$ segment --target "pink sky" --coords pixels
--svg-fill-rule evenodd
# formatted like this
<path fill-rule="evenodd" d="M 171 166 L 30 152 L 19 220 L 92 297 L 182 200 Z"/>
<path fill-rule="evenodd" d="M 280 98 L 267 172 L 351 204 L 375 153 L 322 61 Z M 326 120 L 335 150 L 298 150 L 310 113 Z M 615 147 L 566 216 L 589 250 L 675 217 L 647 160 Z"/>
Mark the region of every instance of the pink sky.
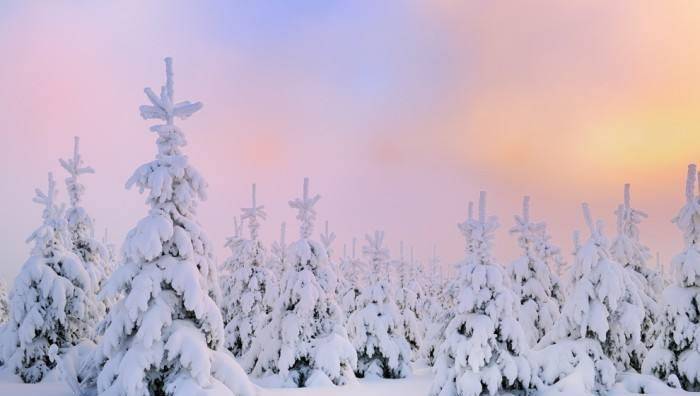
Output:
<path fill-rule="evenodd" d="M 11 1 L 0 4 L 0 140 L 3 150 L 0 178 L 3 253 L 0 276 L 13 277 L 29 253 L 24 240 L 40 222 L 40 208 L 31 201 L 35 186 L 44 188 L 47 170 L 64 180 L 57 159 L 70 155 L 73 135 L 81 135 L 84 158 L 98 173 L 85 176 L 87 208 L 96 220 L 99 233 L 107 226 L 116 244 L 146 212 L 144 197 L 123 187 L 135 167 L 153 158 L 155 138 L 138 114 L 138 106 L 146 102 L 142 89 L 163 84 L 163 56 L 174 56 L 177 98 L 204 101 L 204 110 L 181 124 L 189 137 L 188 155 L 210 182 L 209 200 L 201 205 L 200 217 L 222 260 L 227 252 L 222 247 L 240 207 L 248 205 L 250 184 L 255 181 L 269 217 L 261 232 L 266 239 L 276 238 L 280 221 L 289 221 L 290 238 L 298 232 L 288 200 L 299 195 L 303 176 L 310 176 L 312 190 L 321 194 L 318 231 L 327 218 L 338 235 L 337 252 L 352 238 L 381 227 L 395 253 L 400 239 L 415 247 L 419 257 L 427 257 L 434 243 L 446 263 L 461 258 L 462 240 L 455 225 L 465 217 L 467 204 L 482 189 L 489 191 L 489 211 L 502 220 L 495 252 L 503 264 L 517 257 L 516 242 L 506 233 L 525 193 L 532 196 L 532 216 L 547 221 L 556 241 L 568 255 L 572 230 L 583 228 L 579 202 L 589 201 L 595 216 L 605 219 L 609 238 L 614 234 L 613 208 L 621 201 L 624 182 L 632 183 L 633 204 L 650 215 L 642 227 L 643 240 L 666 261 L 681 247 L 681 236 L 670 222 L 682 202 L 686 164 L 700 159 L 700 2 L 520 1 L 506 5 L 479 1 L 336 2 L 304 1 L 292 5 L 245 2 L 29 2 Z"/>

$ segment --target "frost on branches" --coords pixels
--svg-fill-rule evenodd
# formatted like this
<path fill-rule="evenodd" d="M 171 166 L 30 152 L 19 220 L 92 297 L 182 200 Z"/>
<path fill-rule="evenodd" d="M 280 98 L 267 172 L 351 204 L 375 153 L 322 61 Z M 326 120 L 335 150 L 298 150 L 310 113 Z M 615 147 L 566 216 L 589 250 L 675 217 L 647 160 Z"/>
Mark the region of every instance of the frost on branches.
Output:
<path fill-rule="evenodd" d="M 403 337 L 408 341 L 412 351 L 413 361 L 416 357 L 420 350 L 424 334 L 423 322 L 421 320 L 421 308 L 423 296 L 423 291 L 421 286 L 418 282 L 413 259 L 409 262 L 405 260 L 404 255 L 403 242 L 400 243 L 400 258 L 397 262 L 397 271 L 399 279 L 399 286 L 396 291 L 396 299 L 401 319 L 401 327 L 403 330 Z"/>
<path fill-rule="evenodd" d="M 348 340 L 341 309 L 336 302 L 333 292 L 323 287 L 320 278 L 328 266 L 328 257 L 323 245 L 311 239 L 316 212 L 314 206 L 321 196 L 309 196 L 308 179 L 304 179 L 303 197 L 289 202 L 290 206 L 298 210 L 297 218 L 300 222 L 300 239 L 287 248 L 286 267 L 280 286 L 280 296 L 272 311 L 270 322 L 257 336 L 248 354 L 242 358 L 247 366 L 252 367 L 252 374 L 258 376 L 277 375 L 284 385 L 290 387 L 303 387 L 347 384 L 353 377 L 353 370 L 356 364 L 356 353 Z"/>
<path fill-rule="evenodd" d="M 455 316 L 450 322 L 445 332 L 446 338 L 438 352 L 438 357 L 434 367 L 435 375 L 430 394 L 442 396 L 475 396 L 487 393 L 494 396 L 497 392 L 528 388 L 530 381 L 530 367 L 523 355 L 527 350 L 527 342 L 522 330 L 515 317 L 515 297 L 508 287 L 504 274 L 491 255 L 491 247 L 497 223 L 496 217 L 486 217 L 485 206 L 485 193 L 481 191 L 479 203 L 479 215 L 477 219 L 468 220 L 464 227 L 468 230 L 473 251 L 459 268 L 460 291 L 457 302 Z"/>
<path fill-rule="evenodd" d="M 147 203 L 150 207 L 149 213 L 128 233 L 124 246 L 124 262 L 111 276 L 101 294 L 108 297 L 120 293 L 124 295 L 112 308 L 105 331 L 93 356 L 93 362 L 99 372 L 96 379 L 89 376 L 81 379 L 85 387 L 95 386 L 100 395 L 140 396 L 157 395 L 253 395 L 253 389 L 244 372 L 224 347 L 224 330 L 221 315 L 214 298 L 218 289 L 210 244 L 196 218 L 197 202 L 205 198 L 206 182 L 181 151 L 186 144 L 184 133 L 173 123 L 175 118 L 185 119 L 203 107 L 200 103 L 174 102 L 171 58 L 166 58 L 166 83 L 158 97 L 149 89 L 144 90 L 152 104 L 140 107 L 142 118 L 164 120 L 165 124 L 150 127 L 157 135 L 158 152 L 155 160 L 140 166 L 127 183 L 127 188 L 136 185 L 142 191 L 148 191 Z"/>
<path fill-rule="evenodd" d="M 700 196 L 696 195 L 695 186 L 697 174 L 696 167 L 693 163 L 688 168 L 686 188 L 686 203 L 673 221 L 683 233 L 685 249 L 672 260 L 675 283 L 667 287 L 663 293 L 661 304 L 662 310 L 659 326 L 661 332 L 643 364 L 643 370 L 667 381 L 672 385 L 690 391 L 700 391 L 700 310 L 698 306 L 700 301 Z"/>
<path fill-rule="evenodd" d="M 253 184 L 252 201 L 252 207 L 243 209 L 242 219 L 247 220 L 250 233 L 250 239 L 241 241 L 239 247 L 227 261 L 226 267 L 231 269 L 222 280 L 222 300 L 226 337 L 226 347 L 237 357 L 241 357 L 249 351 L 257 330 L 263 328 L 268 321 L 268 317 L 278 296 L 277 280 L 273 273 L 264 266 L 266 257 L 264 247 L 258 237 L 259 220 L 263 220 L 267 217 L 263 206 L 257 206 L 255 184 Z"/>
<path fill-rule="evenodd" d="M 590 231 L 590 238 L 582 245 L 577 247 L 575 263 L 571 271 L 572 281 L 572 290 L 553 329 L 540 341 L 540 346 L 550 346 L 534 354 L 541 384 L 550 385 L 578 371 L 583 372 L 586 391 L 605 391 L 614 384 L 616 372 L 630 369 L 633 353 L 641 342 L 640 328 L 644 317 L 643 307 L 636 284 L 630 280 L 622 266 L 610 257 L 607 241 L 602 232 L 602 222 L 593 223 L 588 206 L 585 202 L 582 206 L 586 223 Z M 553 355 L 560 356 L 558 360 L 545 358 Z M 538 354 L 544 359 L 536 359 Z M 565 362 L 559 361 L 565 356 Z"/>
<path fill-rule="evenodd" d="M 89 299 L 95 292 L 89 275 L 85 270 L 79 257 L 71 251 L 71 238 L 63 218 L 63 207 L 58 207 L 55 202 L 56 194 L 55 183 L 51 173 L 49 173 L 47 194 L 37 189 L 34 202 L 44 206 L 42 226 L 32 233 L 27 242 L 34 242 L 30 257 L 23 265 L 14 283 L 10 303 L 10 318 L 4 327 L 2 338 L 2 359 L 9 368 L 21 377 L 24 382 L 33 383 L 40 382 L 48 372 L 56 366 L 55 349 L 60 351 L 77 344 L 83 339 L 89 337 L 92 324 L 87 321 Z"/>
<path fill-rule="evenodd" d="M 383 246 L 384 232 L 377 231 L 372 235 L 366 235 L 366 244 L 363 248 L 363 252 L 370 266 L 367 276 L 366 285 L 362 290 L 358 302 L 358 306 L 348 319 L 348 331 L 358 356 L 358 363 L 356 372 L 359 377 L 402 378 L 410 373 L 409 363 L 411 358 L 411 347 L 405 338 L 402 326 L 402 319 L 394 298 L 390 291 L 388 275 L 389 255 L 388 249 Z"/>
<path fill-rule="evenodd" d="M 108 250 L 105 245 L 94 237 L 94 230 L 93 221 L 81 204 L 82 196 L 85 191 L 84 185 L 80 183 L 79 175 L 94 173 L 93 168 L 84 165 L 79 150 L 79 138 L 75 136 L 73 154 L 72 158 L 59 160 L 60 164 L 69 174 L 65 181 L 70 201 L 70 206 L 66 212 L 66 221 L 71 237 L 73 251 L 80 257 L 93 285 L 98 292 L 110 274 L 112 269 Z M 104 302 L 97 299 L 95 294 L 89 296 L 87 319 L 93 326 L 103 319 L 107 308 Z"/>
<path fill-rule="evenodd" d="M 522 216 L 515 216 L 515 226 L 509 230 L 511 234 L 517 235 L 519 247 L 523 250 L 523 255 L 513 262 L 509 267 L 508 274 L 515 293 L 521 307 L 517 310 L 518 320 L 526 335 L 530 346 L 534 346 L 553 325 L 559 315 L 561 292 L 558 278 L 552 274 L 550 265 L 562 260 L 558 249 L 550 243 L 545 224 L 532 222 L 529 215 L 529 196 L 523 198 Z"/>
<path fill-rule="evenodd" d="M 651 257 L 649 249 L 640 242 L 638 226 L 642 219 L 648 217 L 645 213 L 632 208 L 630 204 L 630 184 L 624 184 L 624 203 L 619 206 L 616 211 L 617 219 L 617 235 L 610 247 L 611 254 L 615 261 L 623 265 L 626 278 L 635 285 L 644 308 L 644 316 L 641 332 L 641 343 L 636 343 L 630 353 L 630 366 L 639 372 L 647 350 L 651 348 L 659 330 L 654 324 L 658 322 L 659 310 L 656 300 L 663 288 L 663 281 L 657 272 L 648 267 L 647 263 Z"/>

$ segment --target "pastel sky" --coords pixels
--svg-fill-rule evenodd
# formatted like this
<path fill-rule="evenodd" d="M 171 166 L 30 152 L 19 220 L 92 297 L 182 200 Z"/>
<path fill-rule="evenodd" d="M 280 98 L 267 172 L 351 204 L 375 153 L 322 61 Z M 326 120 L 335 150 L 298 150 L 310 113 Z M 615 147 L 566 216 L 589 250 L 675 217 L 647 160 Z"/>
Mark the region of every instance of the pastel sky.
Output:
<path fill-rule="evenodd" d="M 303 176 L 310 176 L 312 190 L 322 195 L 318 215 L 338 234 L 337 251 L 354 237 L 381 227 L 395 253 L 400 240 L 415 246 L 417 257 L 426 258 L 435 244 L 445 264 L 460 259 L 463 246 L 456 224 L 466 217 L 467 203 L 482 189 L 489 191 L 489 211 L 502 220 L 496 243 L 496 257 L 504 264 L 517 257 L 516 242 L 507 234 L 524 194 L 532 195 L 532 216 L 545 220 L 570 260 L 572 230 L 584 227 L 579 204 L 588 200 L 595 216 L 605 219 L 609 238 L 615 233 L 613 209 L 621 201 L 624 182 L 632 183 L 632 203 L 650 215 L 642 227 L 643 240 L 666 261 L 681 248 L 681 237 L 670 221 L 682 203 L 686 164 L 700 160 L 700 1 L 663 2 L 612 1 L 297 1 L 293 2 L 217 1 L 66 1 L 34 2 L 0 1 L 0 220 L 1 277 L 13 277 L 30 252 L 24 240 L 40 223 L 41 209 L 31 201 L 35 187 L 45 188 L 47 170 L 65 179 L 57 158 L 69 156 L 74 135 L 81 135 L 84 158 L 98 173 L 85 176 L 87 208 L 96 220 L 99 233 L 107 226 L 116 244 L 146 212 L 143 195 L 123 187 L 135 167 L 153 158 L 155 137 L 138 114 L 138 106 L 146 102 L 143 87 L 159 88 L 163 81 L 163 56 L 174 56 L 176 98 L 204 101 L 204 110 L 180 124 L 189 136 L 188 156 L 209 181 L 209 200 L 201 205 L 200 219 L 224 259 L 224 238 L 232 233 L 234 216 L 249 203 L 250 183 L 257 182 L 260 201 L 269 209 L 261 234 L 268 240 L 277 237 L 280 221 L 289 221 L 290 238 L 298 235 L 294 214 L 286 202 L 300 193 Z"/>

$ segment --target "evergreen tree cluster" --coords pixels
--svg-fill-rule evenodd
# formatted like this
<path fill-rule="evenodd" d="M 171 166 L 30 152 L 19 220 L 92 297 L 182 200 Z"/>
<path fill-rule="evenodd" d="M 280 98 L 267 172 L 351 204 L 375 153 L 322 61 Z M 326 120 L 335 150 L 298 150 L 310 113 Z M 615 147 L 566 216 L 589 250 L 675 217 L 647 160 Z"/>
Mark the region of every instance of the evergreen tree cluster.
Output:
<path fill-rule="evenodd" d="M 156 158 L 138 167 L 125 185 L 146 194 L 147 212 L 127 234 L 120 253 L 108 241 L 95 238 L 94 221 L 83 204 L 87 192 L 81 177 L 95 171 L 84 163 L 76 137 L 72 156 L 59 162 L 68 175 L 65 181 L 69 207 L 58 203 L 58 188 L 50 172 L 46 191 L 37 189 L 34 201 L 42 207 L 41 225 L 26 240 L 33 246 L 9 292 L 0 280 L 0 362 L 26 382 L 37 383 L 58 367 L 71 387 L 80 395 L 255 395 L 252 378 L 287 387 L 332 386 L 350 384 L 357 378 L 405 378 L 417 364 L 433 367 L 432 396 L 472 396 L 553 388 L 564 389 L 574 381 L 590 392 L 605 393 L 626 373 L 652 374 L 672 387 L 700 391 L 700 198 L 697 168 L 689 165 L 685 191 L 686 203 L 673 221 L 683 234 L 684 248 L 672 261 L 674 280 L 666 280 L 659 263 L 652 269 L 650 249 L 642 243 L 639 226 L 647 214 L 631 206 L 630 184 L 625 185 L 622 203 L 616 208 L 616 235 L 609 243 L 602 221 L 595 221 L 587 203 L 581 205 L 588 236 L 582 243 L 575 232 L 573 260 L 568 266 L 543 222 L 532 220 L 530 198 L 526 197 L 510 231 L 522 252 L 509 264 L 498 263 L 492 253 L 498 218 L 486 215 L 486 192 L 481 192 L 476 213 L 469 202 L 467 218 L 457 226 L 465 242 L 464 258 L 452 266 L 442 266 L 435 248 L 428 262 L 420 262 L 401 245 L 393 256 L 381 230 L 368 234 L 359 254 L 356 238 L 337 255 L 334 246 L 336 237 L 327 224 L 319 235 L 314 234 L 320 195 L 312 194 L 308 178 L 304 179 L 301 196 L 287 203 L 296 213 L 299 234 L 289 243 L 285 224 L 281 223 L 279 239 L 268 245 L 259 236 L 267 216 L 253 183 L 250 203 L 234 220 L 234 234 L 224 242 L 231 253 L 217 266 L 211 243 L 196 217 L 199 204 L 206 199 L 207 182 L 185 155 L 186 137 L 175 121 L 189 118 L 204 106 L 199 102 L 175 101 L 172 60 L 166 57 L 166 81 L 159 93 L 144 89 L 150 103 L 139 108 L 142 118 L 160 122 L 149 129 L 156 135 Z"/>

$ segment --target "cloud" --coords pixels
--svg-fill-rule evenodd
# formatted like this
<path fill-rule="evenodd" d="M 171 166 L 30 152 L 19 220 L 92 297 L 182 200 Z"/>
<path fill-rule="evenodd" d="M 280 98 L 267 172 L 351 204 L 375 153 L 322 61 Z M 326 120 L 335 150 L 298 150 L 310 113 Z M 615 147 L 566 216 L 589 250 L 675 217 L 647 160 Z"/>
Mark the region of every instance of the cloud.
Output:
<path fill-rule="evenodd" d="M 204 101 L 204 110 L 182 125 L 189 139 L 188 155 L 210 182 L 210 200 L 201 206 L 200 218 L 217 246 L 221 245 L 240 206 L 247 205 L 249 184 L 256 181 L 271 218 L 263 228 L 265 238 L 276 238 L 278 222 L 288 220 L 293 231 L 293 215 L 285 203 L 298 192 L 302 176 L 311 176 L 314 188 L 324 195 L 320 208 L 344 241 L 380 226 L 393 244 L 402 238 L 427 255 L 435 242 L 448 261 L 462 255 L 461 238 L 453 225 L 465 215 L 466 202 L 482 189 L 490 190 L 491 206 L 507 226 L 510 213 L 519 210 L 521 194 L 533 195 L 533 214 L 551 221 L 558 244 L 568 245 L 570 231 L 580 225 L 579 200 L 590 200 L 597 214 L 610 219 L 624 182 L 632 181 L 638 205 L 652 214 L 643 231 L 668 258 L 681 241 L 668 221 L 681 200 L 685 163 L 697 159 L 700 92 L 700 15 L 696 2 L 654 3 L 583 1 L 523 1 L 506 5 L 489 2 L 440 0 L 431 2 L 274 3 L 213 1 L 204 4 L 187 2 L 3 3 L 0 13 L 0 87 L 0 142 L 6 148 L 0 163 L 0 216 L 7 220 L 2 243 L 8 259 L 0 272 L 13 275 L 28 253 L 22 239 L 39 223 L 39 209 L 30 202 L 34 186 L 44 183 L 46 170 L 58 170 L 56 159 L 69 153 L 72 135 L 81 135 L 85 157 L 99 172 L 86 180 L 89 211 L 119 239 L 146 211 L 141 195 L 122 188 L 131 171 L 154 155 L 153 136 L 136 110 L 144 100 L 142 87 L 162 84 L 162 57 L 175 57 L 176 97 Z M 504 262 L 515 254 L 515 244 L 502 231 L 496 245 Z"/>

